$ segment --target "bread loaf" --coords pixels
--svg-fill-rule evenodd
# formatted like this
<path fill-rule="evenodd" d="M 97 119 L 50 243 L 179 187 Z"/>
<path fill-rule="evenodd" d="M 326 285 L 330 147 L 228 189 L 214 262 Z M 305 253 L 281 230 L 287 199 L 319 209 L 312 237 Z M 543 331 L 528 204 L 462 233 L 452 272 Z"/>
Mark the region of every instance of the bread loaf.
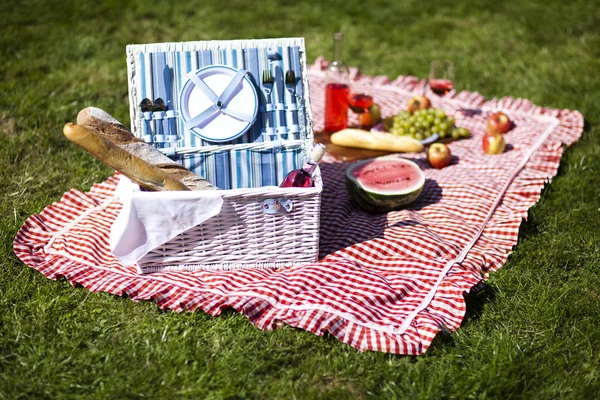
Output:
<path fill-rule="evenodd" d="M 153 146 L 134 136 L 131 131 L 105 111 L 95 107 L 89 107 L 80 111 L 77 117 L 77 124 L 85 127 L 131 154 L 145 161 L 149 164 L 154 166 L 172 178 L 181 182 L 191 190 L 217 189 L 205 179 L 195 174 L 166 156 Z"/>
<path fill-rule="evenodd" d="M 424 146 L 420 141 L 408 136 L 397 136 L 389 133 L 379 132 L 370 132 L 358 129 L 351 129 L 349 128 L 333 133 L 330 138 L 332 144 L 340 146 L 394 152 L 419 152 L 423 150 Z"/>
<path fill-rule="evenodd" d="M 68 123 L 63 128 L 64 134 L 69 140 L 83 148 L 95 157 L 109 166 L 120 172 L 144 188 L 155 191 L 178 190 L 190 190 L 187 186 L 156 167 L 128 152 L 107 139 L 97 134 L 84 126 Z"/>

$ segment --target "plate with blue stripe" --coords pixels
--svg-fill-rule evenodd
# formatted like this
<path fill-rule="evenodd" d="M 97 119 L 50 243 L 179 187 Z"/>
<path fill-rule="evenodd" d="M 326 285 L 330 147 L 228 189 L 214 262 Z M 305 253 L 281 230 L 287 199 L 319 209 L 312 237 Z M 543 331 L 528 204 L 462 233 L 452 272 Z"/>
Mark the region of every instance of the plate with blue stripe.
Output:
<path fill-rule="evenodd" d="M 197 70 L 189 75 L 179 94 L 180 115 L 187 129 L 204 140 L 215 142 L 225 142 L 230 141 L 244 134 L 255 122 L 259 107 L 259 101 L 256 89 L 245 72 L 225 65 L 211 65 Z"/>

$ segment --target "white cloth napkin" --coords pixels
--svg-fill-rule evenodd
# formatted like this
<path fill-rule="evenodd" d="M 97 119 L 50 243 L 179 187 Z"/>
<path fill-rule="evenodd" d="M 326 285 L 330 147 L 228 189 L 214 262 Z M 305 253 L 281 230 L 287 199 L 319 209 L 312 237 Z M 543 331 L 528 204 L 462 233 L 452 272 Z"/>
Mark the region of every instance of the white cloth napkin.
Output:
<path fill-rule="evenodd" d="M 111 227 L 110 238 L 110 248 L 114 255 L 125 265 L 133 265 L 146 254 L 153 249 L 165 243 L 179 234 L 193 227 L 202 223 L 220 212 L 223 201 L 219 190 L 188 191 L 142 192 L 137 184 L 123 176 L 119 182 L 115 194 L 123 203 L 123 208 Z"/>

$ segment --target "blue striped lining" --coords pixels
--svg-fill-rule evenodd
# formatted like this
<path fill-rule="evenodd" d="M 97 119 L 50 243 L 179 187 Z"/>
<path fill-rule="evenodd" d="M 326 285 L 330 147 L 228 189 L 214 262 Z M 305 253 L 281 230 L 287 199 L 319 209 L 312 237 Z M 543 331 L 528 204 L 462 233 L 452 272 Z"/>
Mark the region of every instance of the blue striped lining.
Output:
<path fill-rule="evenodd" d="M 222 190 L 230 189 L 247 188 L 269 186 L 278 186 L 289 172 L 302 166 L 304 159 L 302 148 L 298 146 L 294 148 L 288 148 L 276 153 L 272 149 L 258 150 L 242 149 L 209 153 L 202 153 L 179 155 L 173 159 L 193 172 L 203 177 Z"/>
<path fill-rule="evenodd" d="M 166 85 L 172 91 L 167 96 L 173 101 L 179 97 L 179 92 L 187 80 L 187 74 L 205 66 L 222 64 L 238 69 L 243 68 L 249 71 L 250 79 L 256 86 L 262 106 L 264 105 L 262 82 L 262 71 L 269 68 L 273 71 L 273 66 L 277 65 L 281 68 L 284 79 L 287 69 L 294 69 L 298 82 L 296 90 L 299 96 L 303 95 L 300 64 L 300 50 L 298 46 L 278 47 L 277 52 L 281 59 L 274 61 L 267 60 L 267 50 L 263 48 L 249 48 L 241 50 L 232 49 L 228 50 L 212 50 L 166 53 L 152 53 L 153 58 L 166 56 L 166 63 L 170 71 L 174 76 L 172 85 Z M 140 78 L 139 86 L 140 100 L 146 97 L 151 98 L 156 90 L 156 81 L 164 77 L 155 78 L 151 58 L 146 54 L 140 54 L 139 60 Z M 229 144 L 259 142 L 277 139 L 273 136 L 262 137 L 259 131 L 265 126 L 261 116 L 254 125 L 243 137 L 229 142 L 219 143 L 223 145 Z M 177 125 L 178 132 L 183 137 L 177 146 L 190 147 L 213 145 L 213 143 L 205 141 L 190 132 L 186 132 L 181 121 Z M 293 121 L 287 121 L 287 116 L 291 111 L 285 112 L 272 112 L 278 115 L 282 125 L 291 125 Z M 283 104 L 295 103 L 291 99 L 283 82 L 284 91 L 282 100 Z M 274 92 L 271 94 L 271 101 L 275 100 Z M 294 111 L 298 117 L 302 112 Z M 294 139 L 284 135 L 283 139 Z"/>
<path fill-rule="evenodd" d="M 153 101 L 158 87 L 171 92 L 162 99 L 170 102 L 174 109 L 178 110 L 179 93 L 187 79 L 187 74 L 209 65 L 225 65 L 235 68 L 245 68 L 249 73 L 249 78 L 259 93 L 260 105 L 264 105 L 265 101 L 262 86 L 262 71 L 275 65 L 280 66 L 284 79 L 287 69 L 293 69 L 298 80 L 297 95 L 303 95 L 300 62 L 300 48 L 296 46 L 276 48 L 280 59 L 273 61 L 267 60 L 267 50 L 263 48 L 246 48 L 242 50 L 233 49 L 143 54 L 136 58 L 139 77 L 136 83 L 140 100 L 147 97 Z M 222 189 L 230 189 L 279 185 L 287 172 L 300 167 L 303 161 L 302 148 L 287 149 L 277 152 L 270 150 L 233 150 L 224 152 L 188 154 L 174 157 L 175 160 Z M 266 136 L 261 133 L 265 125 L 263 113 L 259 112 L 255 124 L 241 137 L 229 142 L 219 143 L 219 145 L 262 142 L 278 139 L 274 136 Z M 185 132 L 183 121 L 178 117 L 175 124 L 180 137 L 177 147 L 202 147 L 215 144 L 201 139 L 191 132 Z M 271 113 L 278 116 L 272 120 L 282 125 L 297 124 L 298 118 L 305 118 L 302 111 L 281 111 Z M 157 60 L 162 64 L 163 57 L 171 75 L 171 82 L 156 83 L 158 79 L 169 79 L 168 75 L 156 77 L 161 71 L 154 71 Z M 281 101 L 285 104 L 296 103 L 289 94 L 283 80 L 283 95 Z M 283 135 L 282 139 L 299 139 L 301 135 Z M 151 121 L 151 132 L 157 132 L 156 121 Z M 269 101 L 273 102 L 276 98 L 274 91 Z M 173 144 L 165 143 L 168 148 Z"/>

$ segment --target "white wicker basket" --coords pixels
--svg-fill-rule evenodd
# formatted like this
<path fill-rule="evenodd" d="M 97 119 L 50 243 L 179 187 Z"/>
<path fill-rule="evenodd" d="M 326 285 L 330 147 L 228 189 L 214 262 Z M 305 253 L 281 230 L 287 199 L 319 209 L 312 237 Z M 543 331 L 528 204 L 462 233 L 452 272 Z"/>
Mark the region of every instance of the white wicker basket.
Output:
<path fill-rule="evenodd" d="M 190 157 L 199 157 L 204 161 L 220 155 L 234 164 L 226 174 L 215 165 L 202 167 L 205 177 L 213 182 L 227 180 L 230 189 L 220 191 L 224 202 L 220 214 L 176 237 L 151 251 L 137 262 L 141 273 L 171 270 L 261 268 L 278 268 L 314 262 L 318 256 L 320 206 L 322 183 L 318 169 L 315 187 L 282 189 L 277 186 L 290 169 L 299 168 L 314 146 L 304 47 L 304 40 L 300 38 L 232 41 L 219 41 L 133 45 L 127 46 L 131 123 L 135 135 L 142 138 L 148 135 L 143 114 L 138 106 L 143 98 L 152 96 L 157 87 L 142 69 L 152 54 L 165 54 L 166 69 L 172 72 L 172 119 L 178 115 L 176 95 L 182 76 L 198 67 L 193 62 L 182 69 L 180 59 L 189 53 L 198 60 L 200 56 L 193 54 L 207 51 L 224 56 L 218 63 L 238 52 L 238 62 L 243 59 L 244 49 L 257 49 L 261 52 L 268 48 L 291 49 L 296 50 L 300 69 L 296 99 L 298 117 L 294 129 L 278 126 L 283 134 L 265 135 L 265 126 L 261 119 L 240 139 L 223 143 L 213 143 L 198 139 L 183 131 L 181 120 L 173 119 L 174 128 L 158 146 L 163 152 L 186 165 Z M 237 154 L 266 153 L 274 171 L 270 186 L 261 186 L 265 181 L 264 172 L 252 173 L 253 178 L 240 179 L 241 173 L 248 174 L 249 167 L 243 165 L 236 168 Z M 154 130 L 162 120 L 154 117 L 149 120 Z M 162 113 L 161 117 L 167 122 L 169 117 Z M 255 85 L 261 91 L 260 82 Z M 252 136 L 252 132 L 260 134 Z"/>

